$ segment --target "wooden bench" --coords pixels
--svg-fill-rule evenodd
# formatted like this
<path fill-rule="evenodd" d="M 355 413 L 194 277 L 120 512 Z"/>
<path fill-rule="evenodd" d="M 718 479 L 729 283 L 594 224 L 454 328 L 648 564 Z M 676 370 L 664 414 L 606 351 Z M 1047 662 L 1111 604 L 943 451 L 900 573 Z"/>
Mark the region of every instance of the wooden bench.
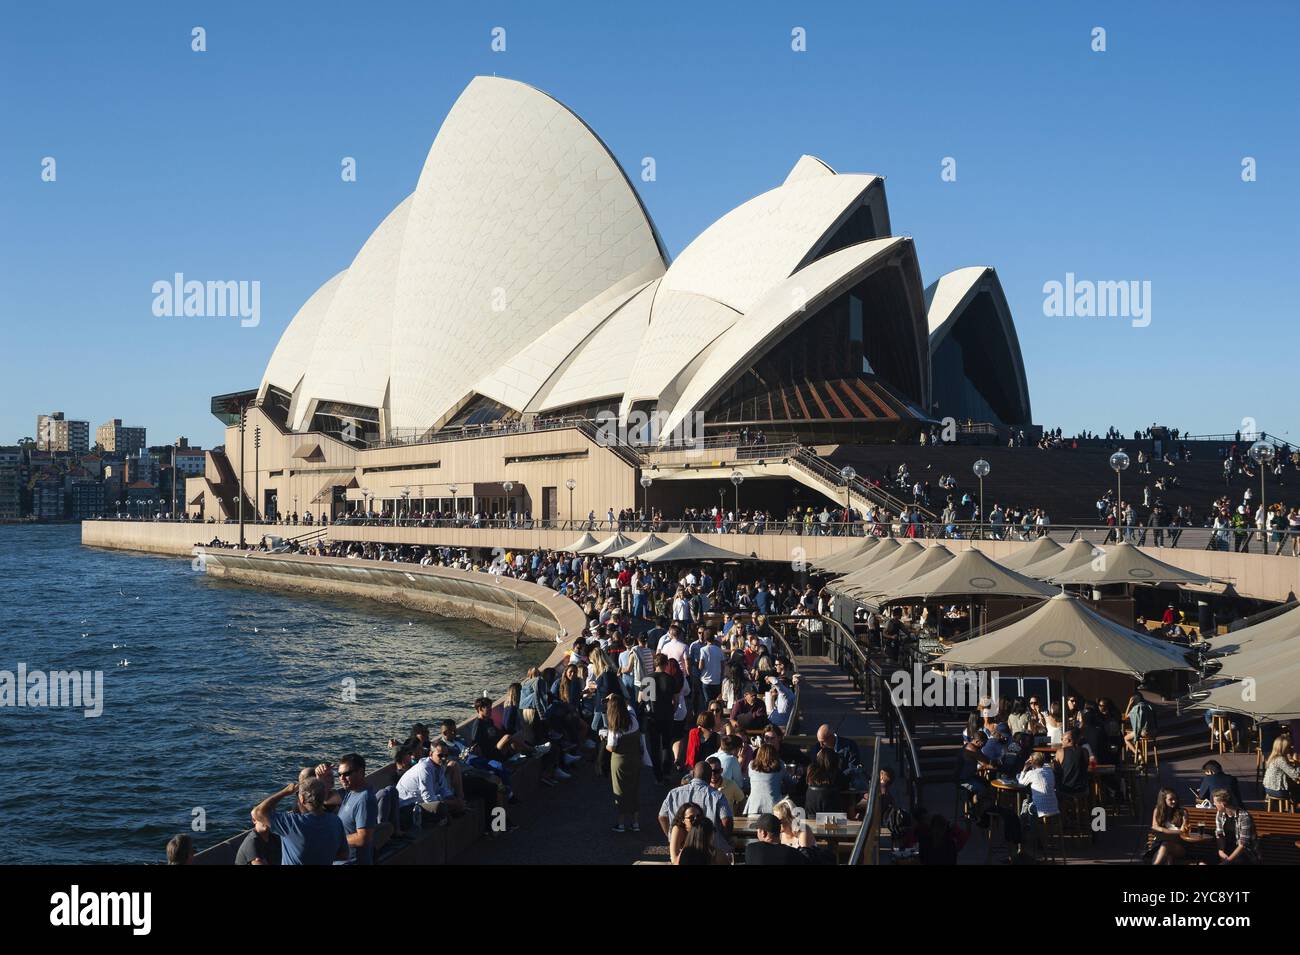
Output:
<path fill-rule="evenodd" d="M 1300 837 L 1300 814 L 1271 812 L 1249 810 L 1256 829 L 1262 863 L 1268 865 L 1285 865 L 1300 864 L 1300 848 L 1296 845 Z M 1215 810 L 1189 807 L 1184 810 L 1191 827 L 1204 827 L 1206 832 L 1214 833 L 1216 815 Z M 1154 843 L 1155 834 L 1149 832 L 1147 844 L 1149 849 Z M 1211 852 L 1218 852 L 1212 842 L 1209 846 Z M 1197 856 L 1193 852 L 1190 857 L 1195 860 Z"/>

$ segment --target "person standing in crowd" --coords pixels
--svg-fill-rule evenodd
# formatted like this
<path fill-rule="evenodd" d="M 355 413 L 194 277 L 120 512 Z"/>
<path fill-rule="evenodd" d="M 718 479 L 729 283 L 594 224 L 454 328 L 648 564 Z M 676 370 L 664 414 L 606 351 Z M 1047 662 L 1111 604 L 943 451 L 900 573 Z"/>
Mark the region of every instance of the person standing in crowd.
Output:
<path fill-rule="evenodd" d="M 641 732 L 634 708 L 617 694 L 609 694 L 606 706 L 606 749 L 610 756 L 610 774 L 617 818 L 613 831 L 620 833 L 627 831 L 639 832 L 639 798 L 641 755 Z"/>

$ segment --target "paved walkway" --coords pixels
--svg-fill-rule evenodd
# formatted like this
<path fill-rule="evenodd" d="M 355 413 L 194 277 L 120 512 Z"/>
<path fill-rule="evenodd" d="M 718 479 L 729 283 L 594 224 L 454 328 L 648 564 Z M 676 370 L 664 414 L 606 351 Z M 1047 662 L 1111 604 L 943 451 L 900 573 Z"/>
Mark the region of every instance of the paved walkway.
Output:
<path fill-rule="evenodd" d="M 670 786 L 656 784 L 648 768 L 641 773 L 640 833 L 616 833 L 611 830 L 615 822 L 610 781 L 594 774 L 594 760 L 591 755 L 574 769 L 574 778 L 553 788 L 541 788 L 525 802 L 512 809 L 510 817 L 520 829 L 480 841 L 456 859 L 457 864 L 571 864 L 612 865 L 667 861 L 667 842 L 658 826 L 657 813 Z M 883 732 L 880 720 L 868 711 L 850 679 L 826 657 L 796 657 L 797 666 L 802 676 L 800 734 L 813 735 L 821 723 L 828 723 L 845 736 L 869 736 Z"/>

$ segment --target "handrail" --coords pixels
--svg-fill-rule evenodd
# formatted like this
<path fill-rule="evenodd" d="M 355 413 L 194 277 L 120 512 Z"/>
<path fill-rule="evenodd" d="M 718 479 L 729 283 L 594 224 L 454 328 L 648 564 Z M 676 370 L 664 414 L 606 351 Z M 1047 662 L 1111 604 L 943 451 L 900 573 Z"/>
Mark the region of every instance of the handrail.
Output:
<path fill-rule="evenodd" d="M 849 672 L 859 692 L 863 694 L 884 722 L 889 739 L 895 745 L 898 757 L 898 770 L 907 785 L 910 804 L 914 807 L 917 803 L 923 779 L 918 752 L 906 714 L 890 691 L 882 669 L 877 662 L 871 659 L 841 622 L 823 614 L 819 618 L 823 623 L 823 634 L 829 628 L 829 640 L 837 652 L 830 654 L 831 659 Z M 845 665 L 846 657 L 854 663 Z"/>
<path fill-rule="evenodd" d="M 881 487 L 867 482 L 859 476 L 849 483 L 850 492 L 875 505 L 882 506 L 894 512 L 900 512 L 904 509 L 916 510 L 931 521 L 937 520 L 936 515 L 918 505 L 910 505 Z M 790 461 L 832 484 L 839 485 L 843 483 L 838 469 L 806 448 L 801 447 L 788 457 Z"/>
<path fill-rule="evenodd" d="M 1023 529 L 1018 525 L 960 522 L 944 525 L 935 523 L 857 522 L 748 521 L 725 521 L 720 537 L 780 535 L 822 537 L 905 537 L 920 540 L 981 540 L 1028 543 L 1045 536 L 1065 544 L 1081 537 L 1099 546 L 1115 542 L 1117 530 L 1111 525 L 1053 524 Z M 486 518 L 476 521 L 472 519 L 384 517 L 373 514 L 369 517 L 340 517 L 326 524 L 295 524 L 265 519 L 244 521 L 247 526 L 366 527 L 426 529 L 594 532 L 599 533 L 692 533 L 711 536 L 718 533 L 713 521 L 706 519 L 622 520 L 588 519 Z M 1241 528 L 1170 524 L 1158 526 L 1124 525 L 1117 536 L 1140 547 L 1234 551 L 1255 553 L 1262 535 L 1266 535 L 1269 554 L 1290 556 L 1292 542 L 1300 539 L 1300 532 L 1274 527 L 1264 531 L 1253 525 Z M 131 516 L 116 512 L 93 519 L 187 524 L 197 526 L 238 523 L 233 517 L 219 521 Z"/>
<path fill-rule="evenodd" d="M 881 737 L 875 736 L 873 742 L 873 756 L 872 767 L 868 779 L 867 805 L 863 814 L 862 827 L 851 851 L 848 863 L 850 866 L 879 864 L 879 846 L 880 808 L 879 793 L 880 789 Z"/>
<path fill-rule="evenodd" d="M 328 534 L 329 527 L 326 525 L 317 525 L 304 533 L 291 537 L 282 539 L 287 543 L 300 543 L 306 541 L 313 541 Z"/>

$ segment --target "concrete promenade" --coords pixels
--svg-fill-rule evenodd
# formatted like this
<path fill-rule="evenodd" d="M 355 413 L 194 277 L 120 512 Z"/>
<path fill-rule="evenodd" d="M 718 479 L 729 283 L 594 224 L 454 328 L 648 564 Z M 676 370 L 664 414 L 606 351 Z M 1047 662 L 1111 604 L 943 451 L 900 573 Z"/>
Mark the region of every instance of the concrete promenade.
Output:
<path fill-rule="evenodd" d="M 324 539 L 429 546 L 523 549 L 558 549 L 571 545 L 583 530 L 447 527 L 394 527 L 386 525 L 329 525 L 324 527 L 262 524 L 245 526 L 245 541 L 255 547 L 263 535 L 290 538 L 325 530 Z M 1209 550 L 1188 547 L 1142 548 L 1148 553 L 1175 566 L 1222 581 L 1243 597 L 1284 603 L 1300 595 L 1300 558 Z M 192 555 L 196 544 L 217 538 L 228 543 L 238 542 L 238 524 L 94 520 L 82 522 L 82 542 L 87 545 L 127 550 Z M 700 535 L 711 544 L 757 560 L 791 564 L 823 558 L 861 540 L 857 537 L 787 534 L 710 534 Z M 940 543 L 952 550 L 975 547 L 996 559 L 1008 556 L 1026 544 L 1018 541 L 925 540 L 921 543 Z M 1066 543 L 1075 532 L 1065 529 L 1052 532 L 1057 542 Z M 678 538 L 681 533 L 663 532 L 658 535 L 668 543 Z M 1100 543 L 1105 531 L 1080 532 Z M 645 536 L 645 532 L 627 531 L 625 535 L 635 540 Z M 611 532 L 597 530 L 593 536 L 604 540 Z"/>

